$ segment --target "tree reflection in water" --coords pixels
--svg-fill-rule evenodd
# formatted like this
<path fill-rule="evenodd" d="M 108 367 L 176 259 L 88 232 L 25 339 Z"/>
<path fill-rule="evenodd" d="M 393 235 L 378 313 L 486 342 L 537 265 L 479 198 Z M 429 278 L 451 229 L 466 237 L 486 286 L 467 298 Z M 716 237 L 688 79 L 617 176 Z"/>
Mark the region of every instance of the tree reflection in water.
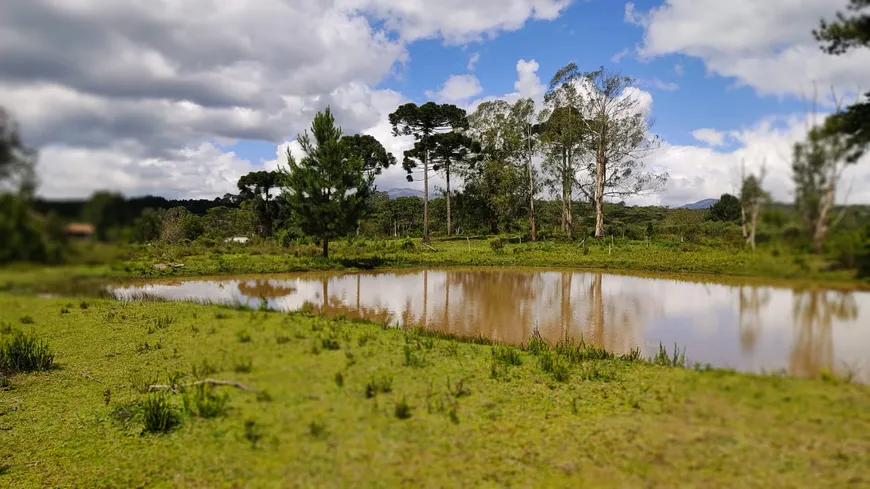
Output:
<path fill-rule="evenodd" d="M 793 307 L 794 333 L 794 341 L 789 361 L 789 373 L 794 376 L 811 377 L 817 376 L 823 369 L 832 372 L 854 367 L 847 365 L 835 365 L 834 356 L 832 325 L 834 320 L 842 322 L 856 320 L 858 309 L 853 292 L 805 289 L 794 291 Z"/>

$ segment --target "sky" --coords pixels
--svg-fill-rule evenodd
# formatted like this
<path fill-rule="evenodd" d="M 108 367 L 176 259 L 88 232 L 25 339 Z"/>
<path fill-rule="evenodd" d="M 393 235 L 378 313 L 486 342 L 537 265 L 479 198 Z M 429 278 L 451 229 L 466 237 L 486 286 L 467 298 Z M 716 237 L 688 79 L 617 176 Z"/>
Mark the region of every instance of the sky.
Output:
<path fill-rule="evenodd" d="M 4 3 L 0 9 L 0 102 L 18 119 L 25 142 L 39 150 L 39 195 L 48 198 L 83 198 L 100 189 L 118 190 L 128 196 L 158 195 L 170 198 L 212 198 L 234 191 L 241 174 L 285 165 L 287 148 L 298 155 L 297 135 L 307 128 L 316 112 L 330 106 L 345 134 L 372 134 L 400 159 L 410 140 L 392 136 L 387 115 L 403 103 L 433 101 L 455 104 L 470 111 L 486 99 L 530 97 L 540 102 L 553 73 L 572 61 L 584 72 L 604 66 L 636 79 L 639 99 L 654 122 L 651 131 L 663 144 L 643 162 L 649 169 L 670 174 L 667 185 L 656 195 L 625 199 L 631 204 L 680 205 L 737 191 L 742 161 L 750 172 L 767 165 L 766 187 L 778 201 L 793 199 L 790 165 L 791 148 L 812 123 L 834 109 L 831 93 L 848 103 L 870 89 L 870 50 L 857 50 L 838 57 L 820 52 L 811 29 L 844 8 L 848 0 L 636 0 L 438 0 L 126 0 L 33 0 Z M 870 160 L 866 159 L 846 172 L 839 196 L 848 203 L 870 203 Z M 378 189 L 423 187 L 421 182 L 407 183 L 402 169 L 396 166 L 377 178 Z"/>

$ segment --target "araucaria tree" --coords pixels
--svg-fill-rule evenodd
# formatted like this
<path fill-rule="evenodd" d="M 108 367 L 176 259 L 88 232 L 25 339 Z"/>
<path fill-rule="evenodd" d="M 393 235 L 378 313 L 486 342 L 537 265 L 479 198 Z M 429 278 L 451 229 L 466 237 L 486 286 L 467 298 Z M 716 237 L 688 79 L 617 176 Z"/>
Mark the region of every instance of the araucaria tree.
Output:
<path fill-rule="evenodd" d="M 411 150 L 406 151 L 403 166 L 409 173 L 408 177 L 409 181 L 413 181 L 412 173 L 420 166 L 423 174 L 424 196 L 423 243 L 429 243 L 429 214 L 428 210 L 429 192 L 429 172 L 432 162 L 430 157 L 431 149 L 431 137 L 438 134 L 467 128 L 468 124 L 465 111 L 453 105 L 447 104 L 440 105 L 433 102 L 428 102 L 420 106 L 410 102 L 401 106 L 388 117 L 395 136 L 413 136 L 417 142 Z"/>
<path fill-rule="evenodd" d="M 451 175 L 461 174 L 467 171 L 474 162 L 479 149 L 479 144 L 462 132 L 453 131 L 434 135 L 429 140 L 429 157 L 433 170 L 444 175 L 446 186 L 445 192 L 446 202 L 447 236 L 451 236 L 452 230 L 451 199 Z"/>
<path fill-rule="evenodd" d="M 579 92 L 585 130 L 581 143 L 591 181 L 581 182 L 580 189 L 593 200 L 596 214 L 595 238 L 604 237 L 604 202 L 606 197 L 623 197 L 643 195 L 659 191 L 667 181 L 667 172 L 658 173 L 646 172 L 643 160 L 659 147 L 659 139 L 649 133 L 651 123 L 641 104 L 633 79 L 601 69 L 583 75 Z"/>
<path fill-rule="evenodd" d="M 373 176 L 366 171 L 365 162 L 360 156 L 349 154 L 341 140 L 342 133 L 328 108 L 314 116 L 310 135 L 307 131 L 298 138 L 301 148 L 305 155 L 297 162 L 288 151 L 288 170 L 283 170 L 284 192 L 290 211 L 303 232 L 320 238 L 324 257 L 328 257 L 328 245 L 331 238 L 345 235 L 354 230 L 366 211 L 366 202 L 373 189 Z"/>

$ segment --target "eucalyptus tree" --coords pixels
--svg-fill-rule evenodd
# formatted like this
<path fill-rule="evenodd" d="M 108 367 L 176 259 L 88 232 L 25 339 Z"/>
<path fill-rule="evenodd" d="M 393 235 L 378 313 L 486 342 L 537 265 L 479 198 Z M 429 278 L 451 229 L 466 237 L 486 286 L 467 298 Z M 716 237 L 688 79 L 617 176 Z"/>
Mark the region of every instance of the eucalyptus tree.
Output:
<path fill-rule="evenodd" d="M 356 229 L 367 208 L 367 200 L 373 189 L 373 176 L 367 171 L 363 158 L 358 155 L 349 154 L 346 146 L 341 143 L 342 130 L 336 124 L 328 106 L 325 111 L 316 114 L 311 126 L 311 134 L 307 131 L 298 138 L 304 156 L 297 161 L 288 151 L 288 169 L 283 171 L 284 196 L 295 220 L 303 232 L 320 238 L 324 257 L 328 257 L 328 245 L 331 238 L 342 236 Z"/>
<path fill-rule="evenodd" d="M 394 112 L 389 115 L 389 120 L 392 127 L 394 136 L 413 136 L 416 142 L 413 148 L 405 152 L 403 162 L 403 167 L 408 173 L 408 181 L 414 181 L 413 173 L 419 169 L 423 174 L 424 194 L 423 243 L 429 243 L 429 171 L 432 163 L 430 159 L 431 145 L 430 138 L 437 134 L 464 129 L 468 127 L 468 123 L 465 111 L 451 104 L 437 104 L 433 102 L 428 102 L 420 106 L 413 103 L 408 103 L 401 106 Z"/>
<path fill-rule="evenodd" d="M 615 196 L 623 198 L 631 196 L 644 195 L 659 191 L 667 181 L 668 173 L 646 172 L 643 160 L 660 146 L 659 139 L 649 133 L 651 125 L 632 78 L 609 72 L 602 67 L 598 70 L 586 73 L 579 82 L 580 111 L 583 115 L 582 122 L 585 129 L 581 143 L 588 173 L 591 179 L 580 183 L 581 191 L 593 201 L 596 215 L 595 228 L 595 238 L 604 237 L 605 198 Z"/>
<path fill-rule="evenodd" d="M 579 83 L 583 78 L 576 64 L 571 63 L 558 71 L 551 80 L 544 98 L 545 107 L 539 116 L 541 141 L 546 149 L 546 156 L 543 167 L 545 173 L 548 177 L 547 182 L 550 187 L 561 192 L 562 216 L 562 231 L 573 239 L 573 215 L 572 206 L 577 172 L 576 161 L 582 148 L 581 143 L 585 139 L 587 131 L 580 108 L 582 102 Z"/>

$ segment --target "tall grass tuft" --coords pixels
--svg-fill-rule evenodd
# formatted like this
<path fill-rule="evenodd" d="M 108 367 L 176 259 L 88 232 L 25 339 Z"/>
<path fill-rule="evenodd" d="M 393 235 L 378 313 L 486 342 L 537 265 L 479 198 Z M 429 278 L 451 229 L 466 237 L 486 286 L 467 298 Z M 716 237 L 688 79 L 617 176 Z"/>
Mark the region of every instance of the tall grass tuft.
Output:
<path fill-rule="evenodd" d="M 199 384 L 191 391 L 186 391 L 183 398 L 185 411 L 194 416 L 202 418 L 212 418 L 222 416 L 226 413 L 229 397 L 227 393 L 219 394 L 215 393 L 215 389 L 213 385 Z"/>
<path fill-rule="evenodd" d="M 674 349 L 672 354 L 669 354 L 666 348 L 660 343 L 658 353 L 650 359 L 651 363 L 662 366 L 676 368 L 685 368 L 687 364 L 687 360 L 685 354 L 685 348 L 681 351 L 675 343 Z"/>
<path fill-rule="evenodd" d="M 54 365 L 54 355 L 47 343 L 39 338 L 34 334 L 15 331 L 11 335 L 0 340 L 0 371 L 11 373 L 42 371 L 49 370 Z"/>
<path fill-rule="evenodd" d="M 551 349 L 549 342 L 542 338 L 538 329 L 536 328 L 533 332 L 531 337 L 527 343 L 522 346 L 523 350 L 527 351 L 535 355 L 538 355 L 542 353 L 549 352 Z"/>
<path fill-rule="evenodd" d="M 142 404 L 143 422 L 145 432 L 154 433 L 167 433 L 180 424 L 181 419 L 178 413 L 175 409 L 169 402 L 164 393 L 151 393 Z"/>
<path fill-rule="evenodd" d="M 539 355 L 539 366 L 542 370 L 551 374 L 556 381 L 561 382 L 567 381 L 570 375 L 567 361 L 562 357 L 552 352 L 549 352 Z"/>
<path fill-rule="evenodd" d="M 400 401 L 396 402 L 395 407 L 394 413 L 396 418 L 403 420 L 408 419 L 412 416 L 412 412 L 413 408 L 409 405 L 404 395 Z"/>

